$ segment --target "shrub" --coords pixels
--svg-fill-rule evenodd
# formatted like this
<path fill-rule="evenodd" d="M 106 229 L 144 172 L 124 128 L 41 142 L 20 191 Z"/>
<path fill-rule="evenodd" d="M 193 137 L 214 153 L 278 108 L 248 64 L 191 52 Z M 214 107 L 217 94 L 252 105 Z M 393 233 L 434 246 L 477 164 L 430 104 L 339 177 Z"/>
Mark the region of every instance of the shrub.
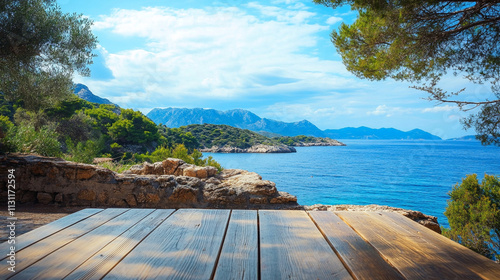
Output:
<path fill-rule="evenodd" d="M 49 125 L 43 126 L 38 130 L 36 130 L 33 124 L 22 123 L 16 127 L 12 127 L 8 132 L 7 138 L 7 143 L 15 152 L 28 153 L 35 153 L 44 156 L 60 156 L 61 154 L 60 144 L 57 140 L 59 136 L 55 130 L 55 125 Z"/>
<path fill-rule="evenodd" d="M 451 192 L 449 193 L 450 197 L 445 213 L 450 223 L 450 229 L 444 229 L 443 234 L 448 237 L 477 252 L 491 259 L 498 259 L 500 254 L 500 181 L 498 177 L 486 175 L 481 183 L 478 183 L 477 174 L 469 175 L 459 184 L 456 184 Z"/>
<path fill-rule="evenodd" d="M 102 138 L 96 141 L 90 140 L 83 142 L 79 142 L 75 145 L 69 138 L 65 141 L 68 149 L 68 154 L 65 158 L 72 161 L 84 163 L 92 163 L 94 158 L 98 156 L 102 150 L 104 142 Z"/>

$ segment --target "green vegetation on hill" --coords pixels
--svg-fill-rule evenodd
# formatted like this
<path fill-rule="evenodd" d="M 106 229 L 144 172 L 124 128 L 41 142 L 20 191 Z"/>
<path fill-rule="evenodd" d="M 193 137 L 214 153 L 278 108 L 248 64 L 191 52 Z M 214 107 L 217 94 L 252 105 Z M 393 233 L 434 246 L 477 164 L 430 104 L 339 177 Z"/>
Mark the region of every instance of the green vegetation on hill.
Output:
<path fill-rule="evenodd" d="M 241 129 L 225 125 L 202 124 L 204 125 L 194 124 L 172 129 L 170 130 L 176 130 L 183 131 L 193 136 L 199 141 L 199 147 L 206 148 L 210 148 L 214 146 L 222 147 L 225 146 L 230 146 L 244 149 L 259 144 L 264 144 L 271 145 L 276 143 L 269 138 L 246 129 Z"/>
<path fill-rule="evenodd" d="M 252 147 L 252 146 L 261 144 L 268 145 L 283 145 L 294 146 L 306 143 L 326 143 L 331 139 L 300 135 L 291 137 L 287 136 L 276 137 L 270 138 L 250 130 L 237 128 L 226 125 L 202 124 L 204 125 L 195 124 L 171 129 L 169 131 L 176 131 L 180 133 L 184 133 L 195 138 L 198 142 L 198 148 L 205 148 L 229 146 L 243 149 Z"/>
<path fill-rule="evenodd" d="M 37 111 L 28 111 L 5 100 L 0 92 L 0 127 L 1 151 L 6 152 L 34 153 L 46 156 L 61 156 L 69 160 L 86 163 L 91 163 L 95 157 L 111 157 L 120 165 L 128 165 L 145 161 L 151 162 L 164 160 L 168 157 L 174 157 L 182 159 L 191 164 L 216 166 L 220 171 L 221 166 L 211 158 L 203 159 L 201 153 L 195 149 L 199 146 L 198 140 L 190 133 L 177 129 L 169 129 L 163 126 L 158 126 L 140 112 L 129 109 L 121 109 L 114 105 L 90 103 L 75 96 L 59 102 L 52 107 Z"/>
<path fill-rule="evenodd" d="M 273 141 L 290 146 L 296 146 L 305 143 L 328 143 L 329 138 L 314 137 L 310 136 L 298 135 L 300 136 L 295 136 L 291 137 L 287 136 L 280 137 L 276 137 L 272 138 Z"/>

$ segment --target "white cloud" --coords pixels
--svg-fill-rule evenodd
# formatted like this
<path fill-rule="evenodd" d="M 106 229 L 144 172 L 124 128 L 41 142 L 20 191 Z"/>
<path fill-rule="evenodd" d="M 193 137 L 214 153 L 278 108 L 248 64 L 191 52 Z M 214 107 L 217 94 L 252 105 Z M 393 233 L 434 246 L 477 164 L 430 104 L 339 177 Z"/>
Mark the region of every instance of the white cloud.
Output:
<path fill-rule="evenodd" d="M 343 19 L 339 17 L 333 16 L 329 17 L 326 21 L 326 24 L 331 25 L 333 25 L 337 23 L 342 21 Z"/>
<path fill-rule="evenodd" d="M 392 107 L 385 105 L 378 105 L 375 110 L 367 112 L 367 115 L 378 116 L 382 116 L 391 117 L 395 115 L 397 115 L 410 114 L 415 112 L 414 108 L 393 107 Z"/>
<path fill-rule="evenodd" d="M 117 9 L 110 15 L 103 16 L 95 24 L 95 29 L 135 40 L 139 44 L 137 48 L 105 53 L 106 64 L 112 72 L 114 79 L 106 81 L 88 80 L 88 85 L 106 92 L 115 91 L 115 95 L 128 94 L 120 97 L 123 106 L 137 107 L 160 106 L 158 100 L 178 100 L 185 97 L 225 99 L 305 91 L 325 92 L 334 89 L 359 87 L 352 76 L 339 61 L 322 60 L 303 51 L 317 46 L 318 33 L 328 30 L 328 26 L 307 22 L 316 15 L 311 12 L 250 3 L 249 5 L 259 13 L 251 14 L 244 10 L 237 8 L 176 9 L 161 7 L 152 7 L 135 10 Z"/>
<path fill-rule="evenodd" d="M 423 109 L 422 112 L 425 113 L 429 113 L 444 112 L 448 112 L 452 111 L 457 110 L 457 106 L 445 105 L 443 106 L 439 106 L 428 108 Z"/>

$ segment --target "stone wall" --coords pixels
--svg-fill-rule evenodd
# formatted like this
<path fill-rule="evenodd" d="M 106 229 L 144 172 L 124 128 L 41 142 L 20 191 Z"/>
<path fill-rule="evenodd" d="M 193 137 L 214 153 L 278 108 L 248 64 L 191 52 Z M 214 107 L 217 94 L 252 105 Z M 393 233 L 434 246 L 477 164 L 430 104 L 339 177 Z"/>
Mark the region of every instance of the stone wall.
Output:
<path fill-rule="evenodd" d="M 263 180 L 258 174 L 242 170 L 228 169 L 218 174 L 217 169 L 210 167 L 199 167 L 185 163 L 177 159 L 170 159 L 152 164 L 147 163 L 133 167 L 127 172 L 121 174 L 93 165 L 70 162 L 60 159 L 32 155 L 10 154 L 0 157 L 0 170 L 2 178 L 0 187 L 1 199 L 5 202 L 7 198 L 7 169 L 15 169 L 16 183 L 16 202 L 23 203 L 55 204 L 65 206 L 118 207 L 173 208 L 225 208 L 248 209 L 264 208 L 279 209 L 297 206 L 296 197 L 284 192 L 278 192 L 273 182 Z"/>

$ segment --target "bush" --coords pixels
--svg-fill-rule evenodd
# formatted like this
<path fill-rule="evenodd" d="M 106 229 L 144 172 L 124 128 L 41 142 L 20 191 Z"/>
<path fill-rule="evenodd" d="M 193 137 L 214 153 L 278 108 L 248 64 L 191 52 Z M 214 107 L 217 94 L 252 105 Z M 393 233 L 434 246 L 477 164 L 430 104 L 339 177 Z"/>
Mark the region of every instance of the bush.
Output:
<path fill-rule="evenodd" d="M 49 125 L 43 126 L 38 130 L 36 130 L 33 124 L 22 123 L 16 127 L 13 126 L 8 132 L 7 137 L 7 144 L 14 152 L 29 153 L 35 153 L 44 156 L 53 156 L 57 157 L 61 155 L 60 143 L 57 140 L 59 136 L 55 130 L 55 125 Z"/>
<path fill-rule="evenodd" d="M 443 234 L 448 237 L 477 252 L 489 258 L 498 260 L 500 255 L 500 181 L 498 177 L 486 175 L 481 184 L 478 182 L 477 175 L 473 174 L 463 179 L 461 184 L 456 184 L 451 192 L 449 193 L 450 197 L 445 213 L 450 223 L 450 229 L 444 229 Z"/>
<path fill-rule="evenodd" d="M 78 113 L 73 115 L 68 119 L 61 120 L 58 126 L 57 131 L 66 138 L 67 136 L 71 139 L 76 142 L 83 142 L 88 140 L 94 136 L 97 138 L 99 137 L 97 131 L 93 131 L 92 126 L 92 122 L 93 122 L 92 118 L 86 115 L 81 111 Z"/>
<path fill-rule="evenodd" d="M 101 152 L 103 148 L 104 142 L 103 138 L 96 141 L 90 140 L 83 142 L 79 142 L 75 145 L 69 138 L 65 141 L 68 149 L 68 155 L 64 158 L 67 160 L 83 163 L 92 163 L 94 158 L 96 158 Z"/>
<path fill-rule="evenodd" d="M 212 166 L 216 168 L 220 171 L 224 170 L 219 163 L 214 160 L 211 156 L 205 159 L 201 158 L 203 157 L 202 153 L 195 149 L 191 154 L 188 150 L 183 144 L 178 144 L 175 148 L 157 147 L 155 151 L 150 154 L 149 153 L 141 154 L 135 153 L 137 154 L 130 155 L 130 153 L 125 153 L 123 158 L 121 162 L 128 164 L 147 162 L 151 163 L 158 162 L 162 161 L 168 158 L 176 158 L 180 159 L 189 164 L 192 164 L 200 166 Z"/>

